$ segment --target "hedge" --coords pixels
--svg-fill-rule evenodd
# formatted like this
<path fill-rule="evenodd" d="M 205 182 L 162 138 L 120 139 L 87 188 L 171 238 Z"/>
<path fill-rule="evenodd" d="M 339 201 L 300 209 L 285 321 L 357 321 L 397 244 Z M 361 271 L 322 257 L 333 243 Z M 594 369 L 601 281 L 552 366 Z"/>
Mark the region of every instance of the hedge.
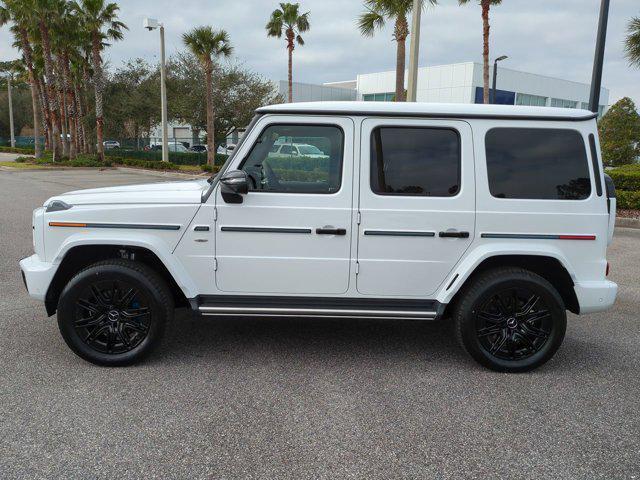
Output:
<path fill-rule="evenodd" d="M 640 191 L 640 165 L 630 165 L 609 170 L 606 172 L 613 180 L 617 190 L 636 191 Z"/>
<path fill-rule="evenodd" d="M 617 198 L 617 209 L 627 209 L 640 210 L 640 191 L 627 191 L 621 190 L 616 192 Z"/>
<path fill-rule="evenodd" d="M 34 148 L 12 147 L 10 147 L 0 146 L 0 152 L 8 153 L 29 154 L 34 154 L 35 152 Z"/>
<path fill-rule="evenodd" d="M 148 151 L 111 149 L 105 151 L 105 157 L 117 157 L 149 161 L 162 161 L 162 152 L 158 150 Z M 207 163 L 207 157 L 206 153 L 186 152 L 169 152 L 169 157 L 170 163 L 177 165 L 203 165 Z M 222 165 L 228 157 L 227 155 L 215 154 L 215 165 Z"/>

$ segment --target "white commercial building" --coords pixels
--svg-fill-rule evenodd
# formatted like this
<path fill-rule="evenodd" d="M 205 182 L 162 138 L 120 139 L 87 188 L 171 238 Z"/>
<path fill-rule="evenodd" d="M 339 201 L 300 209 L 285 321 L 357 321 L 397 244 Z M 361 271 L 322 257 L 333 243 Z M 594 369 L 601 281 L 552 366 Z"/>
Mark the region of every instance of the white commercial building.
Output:
<path fill-rule="evenodd" d="M 588 109 L 590 90 L 590 84 L 577 82 L 505 68 L 499 65 L 497 79 L 497 93 L 494 103 L 533 106 L 544 106 Z M 481 63 L 468 62 L 464 63 L 425 67 L 420 68 L 418 72 L 417 95 L 417 102 L 448 103 L 483 103 L 483 68 Z M 366 101 L 392 101 L 395 97 L 395 70 L 377 73 L 359 74 L 355 81 L 325 83 L 324 86 L 355 91 L 356 99 Z M 604 111 L 609 103 L 609 89 L 602 88 L 600 100 L 600 114 Z M 492 81 L 493 65 L 489 74 Z"/>

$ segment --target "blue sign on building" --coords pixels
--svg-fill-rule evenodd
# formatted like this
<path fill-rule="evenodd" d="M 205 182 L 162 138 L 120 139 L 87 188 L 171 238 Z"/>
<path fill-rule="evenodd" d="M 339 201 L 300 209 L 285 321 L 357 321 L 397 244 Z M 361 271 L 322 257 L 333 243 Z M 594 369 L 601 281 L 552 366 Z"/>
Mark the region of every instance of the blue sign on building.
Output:
<path fill-rule="evenodd" d="M 515 92 L 508 91 L 497 89 L 496 92 L 496 97 L 492 103 L 494 104 L 511 105 L 515 105 Z M 475 98 L 475 104 L 483 104 L 483 87 L 476 87 Z M 489 92 L 492 92 L 491 88 Z"/>

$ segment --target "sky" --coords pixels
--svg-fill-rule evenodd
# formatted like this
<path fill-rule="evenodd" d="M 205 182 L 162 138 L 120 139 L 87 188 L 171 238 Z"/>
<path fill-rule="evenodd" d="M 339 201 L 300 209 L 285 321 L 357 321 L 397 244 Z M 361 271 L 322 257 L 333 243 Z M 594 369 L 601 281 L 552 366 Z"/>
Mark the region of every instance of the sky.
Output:
<path fill-rule="evenodd" d="M 234 61 L 272 80 L 287 79 L 287 60 L 284 39 L 266 38 L 265 24 L 279 0 L 120 0 L 120 17 L 129 27 L 124 40 L 109 48 L 106 56 L 112 68 L 116 68 L 128 59 L 138 57 L 157 63 L 159 56 L 158 33 L 145 30 L 141 25 L 146 16 L 157 18 L 165 24 L 167 55 L 182 49 L 181 34 L 195 26 L 208 25 L 227 30 L 234 48 Z M 600 0 L 505 0 L 502 5 L 491 8 L 491 58 L 505 54 L 511 57 L 502 64 L 508 68 L 588 83 L 591 78 Z M 371 38 L 361 36 L 356 27 L 356 19 L 364 9 L 361 0 L 299 0 L 303 11 L 310 11 L 311 30 L 303 35 L 306 43 L 294 51 L 294 81 L 317 83 L 355 79 L 357 73 L 368 73 L 395 69 L 395 44 L 392 39 L 392 23 Z M 420 66 L 482 60 L 482 28 L 480 8 L 475 1 L 460 7 L 457 0 L 440 0 L 437 6 L 427 8 L 423 14 L 420 54 Z M 611 102 L 628 95 L 640 105 L 640 70 L 629 66 L 624 57 L 624 38 L 628 19 L 640 15 L 640 0 L 616 0 L 611 2 L 611 7 L 604 69 L 603 86 L 611 90 Z M 0 29 L 0 61 L 16 58 L 18 53 L 11 48 L 11 38 L 7 27 Z"/>

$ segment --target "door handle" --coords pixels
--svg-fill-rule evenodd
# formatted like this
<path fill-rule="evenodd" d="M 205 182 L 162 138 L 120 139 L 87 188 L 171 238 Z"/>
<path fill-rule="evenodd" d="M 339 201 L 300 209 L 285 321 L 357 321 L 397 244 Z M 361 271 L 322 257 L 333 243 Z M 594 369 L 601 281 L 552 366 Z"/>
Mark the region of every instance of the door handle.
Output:
<path fill-rule="evenodd" d="M 439 232 L 439 237 L 442 238 L 469 238 L 470 235 L 469 232 L 463 231 L 443 231 Z"/>
<path fill-rule="evenodd" d="M 323 235 L 346 235 L 346 229 L 342 228 L 324 227 L 322 228 L 317 228 L 316 230 L 316 234 Z"/>

